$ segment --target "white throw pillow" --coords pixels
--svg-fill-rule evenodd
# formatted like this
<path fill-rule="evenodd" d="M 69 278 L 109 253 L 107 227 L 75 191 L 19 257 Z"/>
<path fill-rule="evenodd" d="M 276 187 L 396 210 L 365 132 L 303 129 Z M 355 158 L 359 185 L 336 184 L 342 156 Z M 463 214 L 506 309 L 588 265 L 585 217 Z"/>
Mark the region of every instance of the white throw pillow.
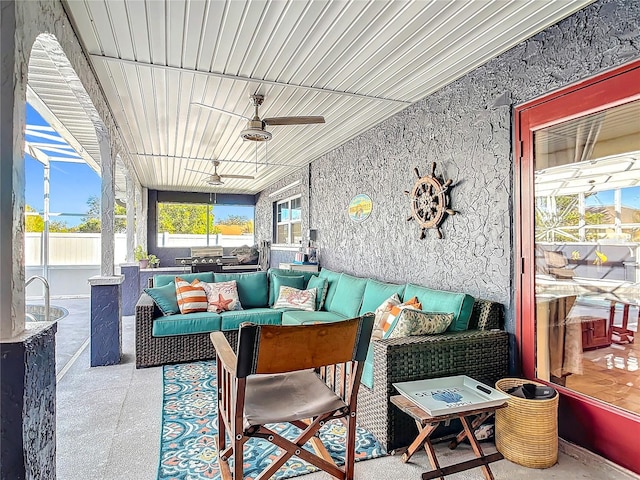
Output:
<path fill-rule="evenodd" d="M 317 290 L 318 289 L 314 288 L 307 290 L 301 290 L 287 286 L 281 286 L 278 297 L 272 308 L 290 308 L 311 311 L 315 311 Z"/>
<path fill-rule="evenodd" d="M 241 304 L 239 300 L 236 281 L 231 281 L 214 283 L 200 282 L 200 284 L 206 293 L 208 305 L 207 310 L 208 312 L 219 313 L 223 311 L 242 310 Z"/>

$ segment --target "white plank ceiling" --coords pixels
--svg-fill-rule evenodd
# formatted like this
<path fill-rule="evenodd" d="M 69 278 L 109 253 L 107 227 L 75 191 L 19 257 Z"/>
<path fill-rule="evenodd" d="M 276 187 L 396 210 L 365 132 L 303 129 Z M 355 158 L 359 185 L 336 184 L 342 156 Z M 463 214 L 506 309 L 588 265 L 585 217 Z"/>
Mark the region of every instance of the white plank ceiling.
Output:
<path fill-rule="evenodd" d="M 140 183 L 150 188 L 164 190 L 257 193 L 282 178 L 548 26 L 586 6 L 593 0 L 490 1 L 486 0 L 421 1 L 213 0 L 130 1 L 118 0 L 64 0 L 64 4 L 94 68 L 120 130 Z M 274 136 L 269 142 L 242 141 L 238 135 L 245 127 L 245 120 L 195 105 L 201 103 L 246 116 L 254 115 L 248 96 L 256 92 L 266 96 L 259 116 L 324 115 L 326 124 L 266 127 Z M 204 180 L 207 175 L 190 170 L 213 173 L 212 160 L 220 160 L 219 174 L 250 175 L 256 179 L 224 179 L 223 186 L 211 187 Z"/>

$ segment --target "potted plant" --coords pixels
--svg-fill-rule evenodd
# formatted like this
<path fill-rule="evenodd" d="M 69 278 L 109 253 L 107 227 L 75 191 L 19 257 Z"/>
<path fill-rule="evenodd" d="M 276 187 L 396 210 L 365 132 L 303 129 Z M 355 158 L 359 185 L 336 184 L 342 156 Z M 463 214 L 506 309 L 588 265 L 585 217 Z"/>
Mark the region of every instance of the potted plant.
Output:
<path fill-rule="evenodd" d="M 147 252 L 145 251 L 141 245 L 139 245 L 135 248 L 134 252 L 134 256 L 135 260 L 139 262 L 139 266 L 141 270 L 142 269 L 148 268 L 149 264 L 149 256 Z"/>
<path fill-rule="evenodd" d="M 149 254 L 148 257 L 148 261 L 150 268 L 157 268 L 159 265 L 160 261 L 158 257 L 152 254 Z"/>

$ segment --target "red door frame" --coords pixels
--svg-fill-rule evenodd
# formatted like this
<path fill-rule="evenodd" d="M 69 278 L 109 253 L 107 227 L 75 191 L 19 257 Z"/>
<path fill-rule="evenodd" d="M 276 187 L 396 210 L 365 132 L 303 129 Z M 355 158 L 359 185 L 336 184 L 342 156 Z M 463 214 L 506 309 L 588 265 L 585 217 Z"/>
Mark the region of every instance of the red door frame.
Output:
<path fill-rule="evenodd" d="M 515 107 L 515 134 L 515 179 L 514 186 L 516 206 L 515 213 L 517 262 L 516 267 L 516 342 L 519 349 L 519 358 L 525 378 L 535 379 L 535 325 L 534 244 L 533 131 L 591 113 L 640 99 L 640 59 Z M 640 436 L 640 417 L 556 385 L 554 385 L 560 393 L 559 426 L 561 436 L 600 454 L 609 459 L 635 472 L 640 474 L 640 457 L 637 453 L 637 443 Z"/>

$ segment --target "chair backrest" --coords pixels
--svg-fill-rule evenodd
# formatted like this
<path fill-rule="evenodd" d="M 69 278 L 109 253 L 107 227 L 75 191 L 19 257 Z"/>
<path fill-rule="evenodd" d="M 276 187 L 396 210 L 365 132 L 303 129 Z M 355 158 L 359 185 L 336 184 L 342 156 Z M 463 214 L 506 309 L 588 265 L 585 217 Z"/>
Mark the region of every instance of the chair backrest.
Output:
<path fill-rule="evenodd" d="M 364 362 L 373 328 L 374 317 L 371 313 L 360 317 L 337 322 L 290 326 L 276 325 L 242 325 L 239 330 L 236 376 L 242 378 L 252 374 L 270 374 L 317 368 L 352 361 Z"/>

